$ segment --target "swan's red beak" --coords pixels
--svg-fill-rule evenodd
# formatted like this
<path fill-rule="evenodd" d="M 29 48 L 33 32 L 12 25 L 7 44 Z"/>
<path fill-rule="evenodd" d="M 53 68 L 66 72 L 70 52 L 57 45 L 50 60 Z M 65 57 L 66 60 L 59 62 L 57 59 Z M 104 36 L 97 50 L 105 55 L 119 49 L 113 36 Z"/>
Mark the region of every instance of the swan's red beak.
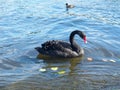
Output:
<path fill-rule="evenodd" d="M 87 43 L 87 40 L 85 35 L 84 37 L 83 40 L 84 38 L 84 43 Z"/>

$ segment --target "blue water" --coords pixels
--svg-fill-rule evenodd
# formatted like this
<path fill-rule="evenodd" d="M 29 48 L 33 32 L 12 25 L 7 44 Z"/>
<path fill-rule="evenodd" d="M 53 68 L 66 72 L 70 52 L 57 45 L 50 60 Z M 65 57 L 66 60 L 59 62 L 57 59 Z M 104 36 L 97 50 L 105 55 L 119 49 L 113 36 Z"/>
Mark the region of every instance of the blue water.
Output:
<path fill-rule="evenodd" d="M 68 90 L 116 90 L 120 89 L 120 39 L 119 41 L 120 33 L 120 0 L 0 0 L 0 86 L 1 90 L 39 90 L 43 89 L 46 90 L 50 89 L 61 90 L 61 89 Z M 85 51 L 85 55 L 81 59 L 63 60 L 61 61 L 57 59 L 55 60 L 46 60 L 38 58 L 37 59 L 38 53 L 34 48 L 41 45 L 44 42 L 48 40 L 60 40 L 69 41 L 69 35 L 72 31 L 77 29 L 82 31 L 86 34 L 88 42 L 89 43 L 85 44 L 76 35 L 76 41 L 83 47 Z M 70 9 L 66 12 L 65 3 L 67 2 L 70 4 L 75 5 L 75 7 Z M 45 68 L 45 71 L 41 70 Z"/>

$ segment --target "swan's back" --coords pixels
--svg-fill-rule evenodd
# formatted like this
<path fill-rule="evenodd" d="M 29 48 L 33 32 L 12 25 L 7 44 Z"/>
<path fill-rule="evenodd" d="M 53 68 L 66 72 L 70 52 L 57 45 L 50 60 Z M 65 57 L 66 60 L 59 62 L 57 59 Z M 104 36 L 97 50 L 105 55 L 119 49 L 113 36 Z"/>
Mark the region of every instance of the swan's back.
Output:
<path fill-rule="evenodd" d="M 72 51 L 71 45 L 69 43 L 61 41 L 55 40 L 57 41 L 53 40 L 52 41 L 48 41 L 42 44 L 42 49 L 47 50 L 47 51 L 50 50 L 61 50 L 62 51 L 66 48 L 71 49 Z"/>

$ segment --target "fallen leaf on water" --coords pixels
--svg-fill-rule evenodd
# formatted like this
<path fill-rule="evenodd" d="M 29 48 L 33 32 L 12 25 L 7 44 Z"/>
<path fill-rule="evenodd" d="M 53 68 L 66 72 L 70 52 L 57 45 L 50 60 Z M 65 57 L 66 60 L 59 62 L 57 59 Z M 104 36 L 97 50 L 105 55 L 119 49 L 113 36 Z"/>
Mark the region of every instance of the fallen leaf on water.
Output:
<path fill-rule="evenodd" d="M 117 62 L 115 60 L 111 59 L 108 61 L 115 62 Z"/>
<path fill-rule="evenodd" d="M 51 70 L 56 71 L 58 70 L 58 67 L 52 67 Z"/>
<path fill-rule="evenodd" d="M 65 71 L 63 70 L 61 71 L 59 71 L 58 74 L 65 74 Z"/>
<path fill-rule="evenodd" d="M 87 59 L 88 61 L 92 61 L 93 59 L 89 57 Z"/>
<path fill-rule="evenodd" d="M 41 72 L 45 72 L 47 70 L 44 68 L 40 68 L 39 71 Z"/>

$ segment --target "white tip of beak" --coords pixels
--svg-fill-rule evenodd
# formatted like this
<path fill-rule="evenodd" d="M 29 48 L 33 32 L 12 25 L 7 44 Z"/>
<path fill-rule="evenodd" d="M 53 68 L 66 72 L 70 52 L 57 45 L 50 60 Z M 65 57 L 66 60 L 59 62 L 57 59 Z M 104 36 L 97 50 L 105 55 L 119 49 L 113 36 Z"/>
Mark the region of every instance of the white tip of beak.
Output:
<path fill-rule="evenodd" d="M 87 41 L 84 41 L 85 44 L 87 44 Z"/>

